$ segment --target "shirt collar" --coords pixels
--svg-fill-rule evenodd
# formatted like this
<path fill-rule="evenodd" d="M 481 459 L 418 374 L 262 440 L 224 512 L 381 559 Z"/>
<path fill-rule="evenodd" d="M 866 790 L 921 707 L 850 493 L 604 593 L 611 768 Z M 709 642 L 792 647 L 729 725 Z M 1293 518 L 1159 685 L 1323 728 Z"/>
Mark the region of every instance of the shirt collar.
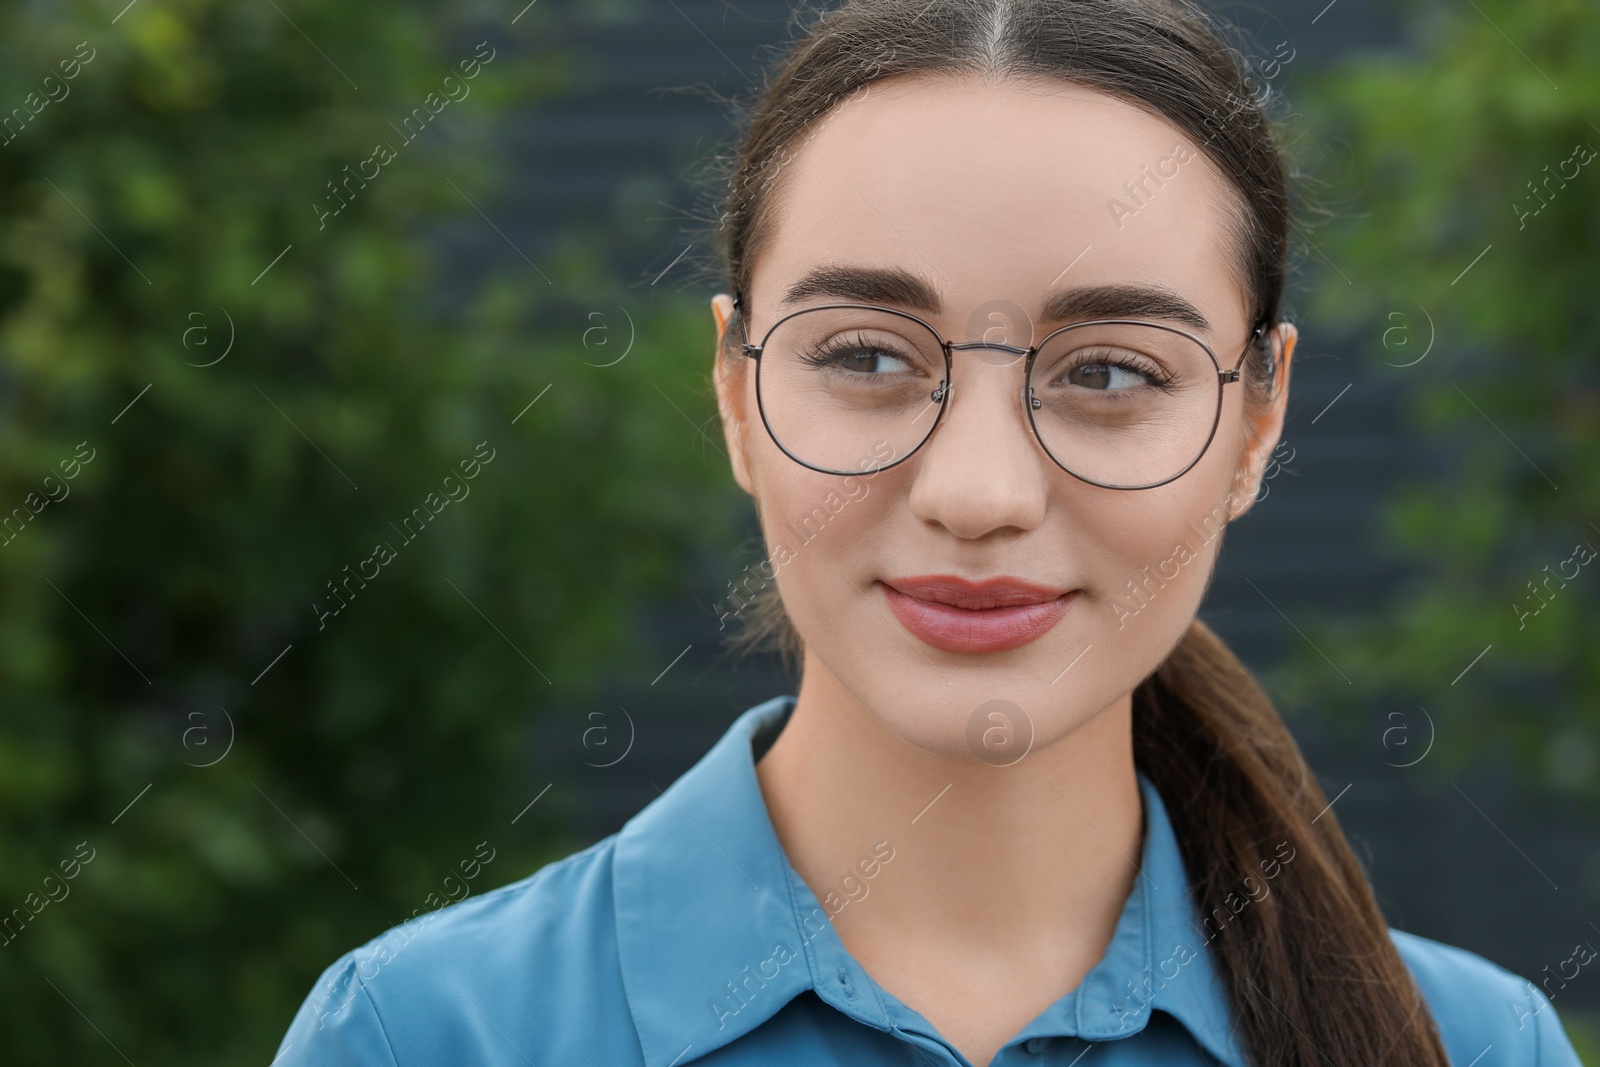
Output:
<path fill-rule="evenodd" d="M 867 1025 L 891 1028 L 880 999 L 875 1005 L 854 994 L 838 961 L 850 960 L 831 924 L 814 919 L 827 914 L 789 864 L 772 826 L 755 771 L 757 752 L 764 752 L 786 723 L 796 698 L 785 694 L 743 712 L 705 756 L 624 826 L 616 839 L 612 872 L 618 950 L 624 987 L 647 1067 L 682 1066 L 750 1032 L 807 989 Z M 1178 1018 L 1210 1054 L 1231 1067 L 1246 1067 L 1224 989 L 1198 926 L 1183 862 L 1161 796 L 1141 770 L 1138 774 L 1146 818 L 1140 870 L 1105 954 L 1085 976 L 1079 988 L 1055 1003 L 1018 1036 L 1076 1035 L 1091 1041 L 1118 1040 L 1140 1032 L 1156 1007 Z"/>

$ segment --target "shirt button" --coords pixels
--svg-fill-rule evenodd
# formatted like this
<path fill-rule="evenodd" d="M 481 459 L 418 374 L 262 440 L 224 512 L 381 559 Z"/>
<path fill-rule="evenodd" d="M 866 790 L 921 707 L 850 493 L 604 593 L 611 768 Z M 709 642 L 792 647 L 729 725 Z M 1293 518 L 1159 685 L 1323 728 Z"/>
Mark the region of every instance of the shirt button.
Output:
<path fill-rule="evenodd" d="M 1025 1044 L 1025 1049 L 1028 1053 L 1037 1054 L 1043 1051 L 1047 1046 L 1050 1039 L 1045 1037 L 1037 1036 L 1027 1040 Z"/>

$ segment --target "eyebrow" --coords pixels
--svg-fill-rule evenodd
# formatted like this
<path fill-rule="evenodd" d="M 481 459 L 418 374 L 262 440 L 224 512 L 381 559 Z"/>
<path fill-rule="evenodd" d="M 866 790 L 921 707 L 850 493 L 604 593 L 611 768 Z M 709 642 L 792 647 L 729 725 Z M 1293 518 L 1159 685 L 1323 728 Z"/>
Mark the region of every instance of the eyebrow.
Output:
<path fill-rule="evenodd" d="M 1101 318 L 1158 318 L 1180 323 L 1208 333 L 1213 330 L 1208 320 L 1191 302 L 1172 290 L 1157 285 L 1117 284 L 1054 290 L 1047 295 L 1037 324 L 1044 326 L 1065 322 Z M 818 295 L 848 301 L 893 305 L 937 316 L 942 310 L 942 302 L 932 283 L 904 269 L 833 264 L 814 267 L 786 289 L 779 305 L 786 308 Z"/>

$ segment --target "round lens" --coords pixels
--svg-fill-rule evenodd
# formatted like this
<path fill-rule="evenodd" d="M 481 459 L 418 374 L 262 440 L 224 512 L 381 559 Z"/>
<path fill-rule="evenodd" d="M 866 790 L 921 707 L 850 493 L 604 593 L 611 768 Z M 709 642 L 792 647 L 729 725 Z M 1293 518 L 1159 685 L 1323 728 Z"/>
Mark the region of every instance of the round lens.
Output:
<path fill-rule="evenodd" d="M 884 309 L 850 306 L 823 306 L 792 314 L 775 325 L 764 344 L 758 366 L 758 396 L 765 421 L 776 442 L 793 458 L 812 468 L 832 473 L 857 474 L 881 468 L 912 452 L 928 435 L 940 409 L 946 368 L 943 350 L 936 335 L 916 320 Z"/>
<path fill-rule="evenodd" d="M 1048 338 L 1034 359 L 1029 380 L 1030 412 L 1040 442 L 1060 466 L 1088 481 L 1111 488 L 1141 488 L 1169 481 L 1188 469 L 1208 444 L 1219 411 L 1220 383 L 1216 361 L 1202 344 L 1182 332 L 1149 323 L 1105 322 L 1072 326 Z"/>

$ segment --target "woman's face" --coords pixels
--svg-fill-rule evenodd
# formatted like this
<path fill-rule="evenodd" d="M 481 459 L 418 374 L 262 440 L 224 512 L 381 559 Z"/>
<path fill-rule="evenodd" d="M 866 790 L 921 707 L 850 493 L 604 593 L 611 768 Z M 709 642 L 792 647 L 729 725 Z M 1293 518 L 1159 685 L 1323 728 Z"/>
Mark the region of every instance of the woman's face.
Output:
<path fill-rule="evenodd" d="M 1020 709 L 1037 752 L 1128 695 L 1168 654 L 1197 612 L 1221 542 L 1220 526 L 1247 508 L 1280 431 L 1293 326 L 1278 328 L 1285 387 L 1263 417 L 1246 413 L 1242 382 L 1227 385 L 1217 432 L 1199 463 L 1173 482 L 1146 490 L 1116 490 L 1089 484 L 1058 468 L 1033 435 L 1021 399 L 1023 363 L 990 349 L 956 351 L 949 405 L 933 434 L 907 461 L 869 477 L 844 478 L 801 467 L 777 448 L 760 421 L 753 364 L 743 360 L 716 381 L 735 478 L 757 499 L 770 565 L 787 611 L 806 645 L 804 685 L 850 694 L 889 730 L 928 751 L 995 761 L 975 745 L 991 709 Z M 1180 326 L 1208 343 L 1225 369 L 1235 366 L 1249 336 L 1249 308 L 1235 261 L 1233 191 L 1199 146 L 1167 123 L 1106 94 L 1058 83 L 984 84 L 976 80 L 912 75 L 878 81 L 819 120 L 783 164 L 770 237 L 759 251 L 747 300 L 749 340 L 756 343 L 778 318 L 802 306 L 840 302 L 876 303 L 917 314 L 949 341 L 998 340 L 1028 345 L 1061 324 L 1042 322 L 1047 296 L 1066 290 L 1106 287 L 1157 288 L 1193 306 L 1210 326 L 1200 329 L 1148 309 L 1125 315 Z M 1045 608 L 1009 608 L 1010 624 L 995 626 L 973 609 L 920 603 L 940 594 L 908 578 L 1017 579 L 1066 595 Z M 790 289 L 824 267 L 892 272 L 922 282 L 938 307 L 920 307 L 903 284 L 848 290 L 812 285 L 800 300 L 780 305 Z M 732 302 L 721 294 L 712 301 L 721 332 Z M 1124 317 L 1113 309 L 1079 318 Z"/>

